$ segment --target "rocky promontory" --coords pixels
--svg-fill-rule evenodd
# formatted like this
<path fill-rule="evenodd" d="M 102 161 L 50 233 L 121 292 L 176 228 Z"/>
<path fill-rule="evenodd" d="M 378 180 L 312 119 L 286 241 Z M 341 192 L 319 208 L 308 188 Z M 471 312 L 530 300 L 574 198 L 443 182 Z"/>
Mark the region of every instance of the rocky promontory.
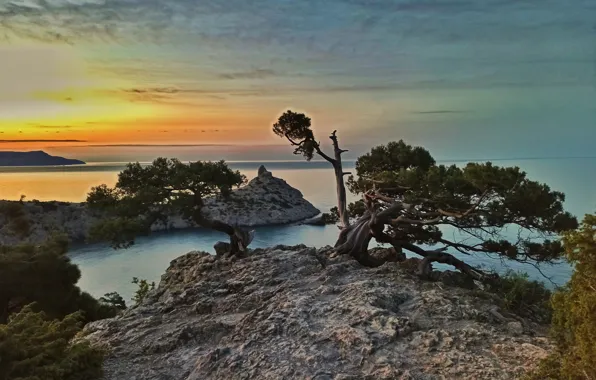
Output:
<path fill-rule="evenodd" d="M 171 262 L 158 287 L 138 306 L 128 309 L 116 318 L 99 321 L 86 325 L 81 338 L 107 349 L 108 355 L 104 365 L 106 380 L 310 379 L 314 380 L 385 379 L 512 379 L 521 375 L 545 356 L 550 346 L 544 335 L 544 326 L 501 310 L 487 297 L 480 297 L 481 289 L 476 285 L 461 288 L 460 273 L 443 272 L 432 282 L 420 280 L 409 268 L 417 266 L 416 259 L 398 260 L 373 269 L 363 267 L 349 257 L 335 257 L 331 248 L 316 249 L 303 246 L 279 246 L 254 250 L 245 258 L 214 256 L 204 252 L 191 252 Z M 390 250 L 376 249 L 375 254 L 391 254 Z"/>
<path fill-rule="evenodd" d="M 0 167 L 5 166 L 53 166 L 76 165 L 82 165 L 86 163 L 84 161 L 56 156 L 52 156 L 43 151 L 16 152 L 14 151 L 0 151 Z"/>
<path fill-rule="evenodd" d="M 257 176 L 246 185 L 233 191 L 229 199 L 213 198 L 206 199 L 204 213 L 210 217 L 236 226 L 249 227 L 292 223 L 307 219 L 319 214 L 319 210 L 303 197 L 302 193 L 280 178 L 274 177 L 272 173 L 261 167 Z M 100 217 L 90 212 L 84 203 L 50 202 L 28 202 L 0 201 L 0 244 L 13 244 L 26 241 L 35 243 L 43 241 L 53 232 L 66 233 L 72 241 L 84 241 L 90 228 Z M 178 216 L 172 216 L 167 225 L 156 224 L 151 228 L 155 230 L 179 229 L 195 227 Z M 27 234 L 18 234 L 24 227 L 28 228 Z"/>

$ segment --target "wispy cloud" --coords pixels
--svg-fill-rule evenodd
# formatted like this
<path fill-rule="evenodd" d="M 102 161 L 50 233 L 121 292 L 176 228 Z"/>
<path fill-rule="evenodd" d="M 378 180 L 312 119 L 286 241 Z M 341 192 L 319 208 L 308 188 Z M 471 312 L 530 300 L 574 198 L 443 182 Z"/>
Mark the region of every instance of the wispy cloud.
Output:
<path fill-rule="evenodd" d="M 220 74 L 219 77 L 223 79 L 261 79 L 277 75 L 276 71 L 268 69 L 256 69 L 254 70 L 246 71 L 242 72 L 228 73 Z"/>
<path fill-rule="evenodd" d="M 468 111 L 456 110 L 429 110 L 425 111 L 415 111 L 411 113 L 420 114 L 456 114 L 465 113 Z"/>
<path fill-rule="evenodd" d="M 74 126 L 68 125 L 35 125 L 34 128 L 50 130 L 53 129 L 60 129 L 58 130 L 66 129 L 70 129 L 74 128 Z"/>

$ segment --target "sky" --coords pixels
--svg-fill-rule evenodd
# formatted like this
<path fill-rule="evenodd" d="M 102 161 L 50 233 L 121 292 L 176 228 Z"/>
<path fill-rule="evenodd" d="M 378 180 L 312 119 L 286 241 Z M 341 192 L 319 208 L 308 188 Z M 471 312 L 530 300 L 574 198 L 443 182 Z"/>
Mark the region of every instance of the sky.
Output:
<path fill-rule="evenodd" d="M 271 125 L 287 108 L 310 115 L 318 138 L 326 144 L 329 133 L 337 128 L 341 143 L 357 155 L 374 145 L 400 139 L 423 146 L 441 158 L 590 156 L 596 139 L 596 1 L 590 0 L 215 0 L 0 0 L 0 150 L 45 150 L 83 158 L 108 157 L 113 160 L 139 151 L 176 153 L 170 145 L 186 144 L 252 158 L 292 159 L 291 149 L 271 132 Z"/>

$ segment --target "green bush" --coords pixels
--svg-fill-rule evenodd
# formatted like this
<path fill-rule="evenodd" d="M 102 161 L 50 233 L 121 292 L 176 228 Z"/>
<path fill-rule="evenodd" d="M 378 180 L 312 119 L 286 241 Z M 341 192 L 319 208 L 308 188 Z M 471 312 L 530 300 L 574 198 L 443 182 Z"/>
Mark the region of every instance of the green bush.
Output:
<path fill-rule="evenodd" d="M 135 305 L 140 305 L 146 297 L 150 291 L 155 289 L 155 282 L 150 283 L 145 279 L 139 279 L 134 277 L 132 281 L 133 284 L 137 284 L 138 288 L 132 300 L 134 301 Z"/>
<path fill-rule="evenodd" d="M 104 352 L 99 349 L 91 347 L 86 343 L 70 343 L 82 326 L 82 313 L 76 313 L 65 316 L 62 320 L 49 320 L 44 312 L 35 312 L 33 305 L 28 305 L 19 312 L 11 317 L 7 324 L 0 326 L 0 379 L 7 380 L 92 380 L 101 378 Z"/>
<path fill-rule="evenodd" d="M 584 220 L 579 230 L 565 234 L 563 241 L 565 246 L 568 261 L 575 265 L 574 273 L 566 287 L 553 295 L 552 300 L 553 312 L 552 333 L 556 346 L 556 351 L 547 358 L 529 378 L 534 380 L 551 379 L 596 379 L 596 215 L 586 215 Z"/>
<path fill-rule="evenodd" d="M 6 216 L 6 218 L 10 220 L 24 215 L 23 209 L 23 205 L 22 205 L 18 202 L 5 201 L 1 203 L 0 204 L 0 214 L 2 214 Z"/>
<path fill-rule="evenodd" d="M 321 223 L 326 224 L 334 224 L 338 222 L 339 220 L 339 216 L 337 211 L 337 207 L 333 207 L 335 208 L 332 208 L 330 213 L 322 213 L 321 218 Z"/>
<path fill-rule="evenodd" d="M 543 283 L 533 280 L 529 280 L 528 274 L 524 273 L 510 271 L 503 275 L 489 285 L 488 291 L 497 294 L 502 299 L 504 308 L 516 313 L 521 316 L 527 317 L 538 321 L 544 323 L 550 322 L 552 311 L 550 304 L 551 291 L 545 287 Z"/>
<path fill-rule="evenodd" d="M 10 314 L 18 312 L 25 305 L 35 302 L 38 310 L 42 310 L 53 318 L 62 318 L 71 313 L 82 310 L 87 321 L 97 320 L 116 315 L 117 310 L 109 305 L 102 305 L 90 295 L 80 290 L 76 285 L 80 277 L 80 272 L 77 266 L 71 262 L 66 254 L 68 247 L 68 241 L 63 237 L 56 237 L 42 245 L 0 246 L 0 323 L 6 322 Z"/>
<path fill-rule="evenodd" d="M 124 310 L 127 308 L 126 303 L 122 296 L 119 293 L 115 292 L 109 292 L 111 293 L 106 293 L 104 296 L 99 298 L 100 303 L 114 307 L 120 310 Z"/>
<path fill-rule="evenodd" d="M 9 226 L 10 230 L 15 234 L 20 237 L 25 237 L 29 235 L 31 231 L 31 222 L 26 216 L 22 215 L 15 218 L 11 219 Z"/>

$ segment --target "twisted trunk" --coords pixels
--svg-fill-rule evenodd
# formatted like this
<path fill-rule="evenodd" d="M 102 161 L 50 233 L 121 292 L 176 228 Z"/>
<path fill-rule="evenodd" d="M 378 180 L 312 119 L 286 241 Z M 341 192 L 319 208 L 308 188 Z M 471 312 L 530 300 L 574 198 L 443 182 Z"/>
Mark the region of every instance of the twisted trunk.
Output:
<path fill-rule="evenodd" d="M 222 232 L 228 235 L 230 239 L 229 246 L 224 243 L 225 250 L 227 250 L 230 255 L 242 255 L 246 254 L 248 248 L 254 236 L 254 231 L 246 231 L 236 226 L 231 225 L 218 220 L 214 220 L 207 218 L 203 215 L 202 210 L 204 204 L 202 199 L 199 195 L 195 194 L 195 206 L 192 215 L 192 220 L 198 225 L 202 227 L 211 229 Z M 222 246 L 220 242 L 216 246 L 216 252 L 221 249 Z"/>
<path fill-rule="evenodd" d="M 419 265 L 419 274 L 427 278 L 432 270 L 432 263 L 436 262 L 451 265 L 463 273 L 476 280 L 487 282 L 491 281 L 494 277 L 469 265 L 443 250 L 426 250 L 407 241 L 400 240 L 384 232 L 385 226 L 395 216 L 395 212 L 404 208 L 404 204 L 397 203 L 381 211 L 377 211 L 371 206 L 368 211 L 353 224 L 342 230 L 334 248 L 338 254 L 350 255 L 362 265 L 368 267 L 378 267 L 387 261 L 371 256 L 368 252 L 369 243 L 373 238 L 378 242 L 392 245 L 396 252 L 400 252 L 404 249 L 423 257 Z"/>

